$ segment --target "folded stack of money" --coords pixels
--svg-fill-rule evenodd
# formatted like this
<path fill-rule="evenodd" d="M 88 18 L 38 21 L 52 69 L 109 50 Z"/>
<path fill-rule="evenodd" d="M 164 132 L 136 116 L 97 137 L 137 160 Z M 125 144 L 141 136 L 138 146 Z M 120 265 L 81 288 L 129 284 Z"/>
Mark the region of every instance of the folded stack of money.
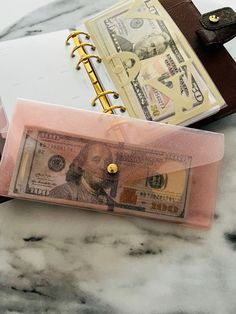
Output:
<path fill-rule="evenodd" d="M 221 109 L 225 104 L 224 100 L 188 42 L 162 5 L 156 0 L 149 1 L 123 1 L 96 16 L 85 23 L 107 68 L 109 73 L 131 116 L 149 120 L 188 125 L 215 113 Z"/>

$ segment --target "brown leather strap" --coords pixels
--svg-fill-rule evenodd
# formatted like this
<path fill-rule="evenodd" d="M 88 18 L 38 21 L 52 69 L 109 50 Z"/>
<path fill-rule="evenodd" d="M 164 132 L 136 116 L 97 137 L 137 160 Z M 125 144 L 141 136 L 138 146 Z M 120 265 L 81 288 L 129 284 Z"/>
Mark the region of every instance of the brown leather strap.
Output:
<path fill-rule="evenodd" d="M 194 127 L 198 127 L 210 122 L 226 116 L 235 112 L 236 112 L 236 91 L 235 87 L 236 67 L 236 63 L 224 47 L 223 45 L 218 45 L 216 49 L 210 49 L 206 46 L 204 46 L 197 35 L 196 31 L 203 28 L 199 20 L 201 15 L 197 9 L 191 1 L 175 0 L 160 0 L 161 3 L 168 12 L 183 33 L 203 64 L 224 98 L 227 105 L 216 114 L 198 122 L 193 125 Z"/>
<path fill-rule="evenodd" d="M 235 26 L 224 28 L 217 31 L 211 31 L 203 29 L 197 31 L 197 34 L 204 45 L 209 46 L 223 44 L 233 39 L 236 35 L 236 24 Z"/>
<path fill-rule="evenodd" d="M 233 9 L 228 7 L 226 7 L 216 10 L 203 14 L 200 18 L 201 23 L 204 28 L 196 31 L 197 34 L 202 43 L 208 46 L 223 44 L 234 38 L 236 35 L 236 14 Z"/>
<path fill-rule="evenodd" d="M 225 8 L 218 9 L 204 14 L 200 17 L 200 21 L 204 28 L 215 31 L 216 30 L 228 27 L 236 24 L 236 13 L 232 8 L 228 7 L 223 7 Z"/>

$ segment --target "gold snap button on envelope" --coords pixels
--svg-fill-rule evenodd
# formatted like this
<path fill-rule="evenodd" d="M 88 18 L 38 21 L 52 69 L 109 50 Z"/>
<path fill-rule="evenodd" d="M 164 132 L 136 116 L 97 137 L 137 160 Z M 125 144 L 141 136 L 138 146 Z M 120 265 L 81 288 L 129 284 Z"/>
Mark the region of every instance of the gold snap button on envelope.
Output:
<path fill-rule="evenodd" d="M 112 163 L 108 165 L 107 168 L 108 173 L 112 174 L 116 174 L 118 171 L 118 166 L 114 163 Z"/>

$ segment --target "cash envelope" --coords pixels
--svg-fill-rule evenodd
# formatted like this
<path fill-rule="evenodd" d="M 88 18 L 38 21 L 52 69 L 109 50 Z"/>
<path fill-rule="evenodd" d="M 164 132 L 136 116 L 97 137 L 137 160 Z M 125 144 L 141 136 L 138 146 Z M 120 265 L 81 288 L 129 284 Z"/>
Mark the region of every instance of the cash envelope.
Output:
<path fill-rule="evenodd" d="M 138 216 L 203 227 L 209 227 L 213 216 L 216 200 L 219 163 L 223 156 L 224 150 L 224 135 L 204 131 L 102 113 L 97 113 L 27 100 L 19 99 L 16 105 L 13 117 L 10 124 L 0 168 L 0 191 L 1 195 L 50 203 L 74 206 L 81 208 L 122 215 Z"/>

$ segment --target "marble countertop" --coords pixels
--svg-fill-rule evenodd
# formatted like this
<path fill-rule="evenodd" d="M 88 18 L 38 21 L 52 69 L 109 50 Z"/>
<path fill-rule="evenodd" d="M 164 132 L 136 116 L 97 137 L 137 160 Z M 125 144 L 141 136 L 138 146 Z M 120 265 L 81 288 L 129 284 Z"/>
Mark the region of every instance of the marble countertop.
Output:
<path fill-rule="evenodd" d="M 208 125 L 204 129 L 225 133 L 225 156 L 221 167 L 216 210 L 213 226 L 209 231 L 203 231 L 136 218 L 118 217 L 82 211 L 64 207 L 52 206 L 21 201 L 10 201 L 0 206 L 0 313 L 30 313 L 136 314 L 236 314 L 236 308 L 236 169 L 236 114 Z M 117 1 L 113 0 L 90 2 L 84 0 L 38 0 L 33 2 L 28 0 L 17 1 L 14 13 L 7 3 L 0 3 L 0 40 L 8 39 L 71 27 L 90 15 Z M 206 4 L 199 0 L 199 6 L 208 10 L 211 3 L 219 7 L 220 0 L 211 0 Z M 235 40 L 228 45 L 235 52 Z M 233 4 L 233 0 L 229 0 L 224 6 Z"/>

